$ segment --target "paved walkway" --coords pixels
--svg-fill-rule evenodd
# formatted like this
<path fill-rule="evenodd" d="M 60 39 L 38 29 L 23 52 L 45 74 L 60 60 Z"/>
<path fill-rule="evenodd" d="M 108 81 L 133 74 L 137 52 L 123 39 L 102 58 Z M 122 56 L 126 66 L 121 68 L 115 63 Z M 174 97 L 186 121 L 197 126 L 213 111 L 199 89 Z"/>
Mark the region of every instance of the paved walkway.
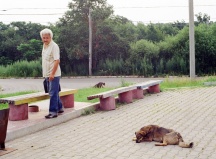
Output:
<path fill-rule="evenodd" d="M 130 104 L 119 106 L 116 110 L 97 112 L 92 115 L 82 116 L 61 124 L 43 130 L 12 141 L 6 142 L 6 146 L 17 149 L 17 150 L 1 157 L 5 159 L 10 159 L 14 158 L 19 159 L 78 159 L 185 159 L 214 159 L 216 155 L 216 106 L 215 102 L 216 92 L 216 87 L 188 89 L 174 91 L 164 92 L 147 96 L 144 99 L 135 101 Z M 182 134 L 185 141 L 194 142 L 194 148 L 190 149 L 184 149 L 177 146 L 155 147 L 153 143 L 138 143 L 133 142 L 134 132 L 138 130 L 143 126 L 148 124 L 157 124 L 165 127 L 174 129 Z"/>

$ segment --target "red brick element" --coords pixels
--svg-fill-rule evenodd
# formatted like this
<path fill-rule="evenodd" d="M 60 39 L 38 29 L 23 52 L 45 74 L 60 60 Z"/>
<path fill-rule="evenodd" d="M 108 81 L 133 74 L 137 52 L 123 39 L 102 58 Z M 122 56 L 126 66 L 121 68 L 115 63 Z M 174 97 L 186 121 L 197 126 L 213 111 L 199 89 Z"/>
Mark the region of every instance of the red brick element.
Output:
<path fill-rule="evenodd" d="M 74 106 L 74 94 L 70 94 L 72 95 L 62 96 L 60 98 L 65 109 L 66 108 L 73 108 Z"/>
<path fill-rule="evenodd" d="M 28 111 L 31 112 L 39 112 L 39 107 L 36 105 L 31 105 L 30 107 L 29 105 Z"/>
<path fill-rule="evenodd" d="M 158 83 L 157 85 L 151 86 L 150 86 L 148 90 L 150 94 L 151 93 L 160 93 L 160 88 Z"/>
<path fill-rule="evenodd" d="M 100 98 L 100 109 L 103 110 L 112 110 L 116 109 L 115 100 L 116 99 L 112 96 L 110 97 L 104 98 Z"/>
<path fill-rule="evenodd" d="M 126 91 L 128 92 L 121 93 L 118 95 L 119 99 L 119 102 L 124 103 L 130 103 L 134 100 L 133 99 L 132 91 Z"/>
<path fill-rule="evenodd" d="M 9 115 L 9 120 L 14 121 L 23 120 L 27 120 L 28 118 L 28 105 L 27 103 L 25 104 L 18 105 L 10 104 L 9 105 L 10 110 Z"/>
<path fill-rule="evenodd" d="M 132 91 L 133 97 L 133 99 L 143 99 L 144 97 L 144 93 L 143 89 L 136 89 Z"/>

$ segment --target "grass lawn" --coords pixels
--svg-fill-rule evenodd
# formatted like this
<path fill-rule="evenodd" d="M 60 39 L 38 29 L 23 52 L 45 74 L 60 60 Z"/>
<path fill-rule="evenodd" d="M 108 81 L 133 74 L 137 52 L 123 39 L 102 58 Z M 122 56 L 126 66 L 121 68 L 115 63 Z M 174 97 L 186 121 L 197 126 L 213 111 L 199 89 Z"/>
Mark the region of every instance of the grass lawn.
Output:
<path fill-rule="evenodd" d="M 204 82 L 216 82 L 216 76 L 207 76 L 205 77 L 197 78 L 193 80 L 192 80 L 189 78 L 177 78 L 179 77 L 173 78 L 167 78 L 164 80 L 163 81 L 160 85 L 160 87 L 162 91 L 166 91 L 176 89 L 188 88 L 203 87 L 207 87 L 204 84 Z"/>
<path fill-rule="evenodd" d="M 163 81 L 160 85 L 160 87 L 162 91 L 166 91 L 174 89 L 178 89 L 187 87 L 188 88 L 200 87 L 204 87 L 204 82 L 216 81 L 216 76 L 209 76 L 211 77 L 200 78 L 195 80 L 191 80 L 188 78 L 168 78 Z M 91 88 L 93 87 L 89 88 L 79 89 L 77 93 L 75 93 L 75 101 L 78 102 L 89 102 L 94 103 L 99 101 L 99 99 L 87 100 L 87 96 L 98 93 L 108 91 L 113 89 L 115 88 Z M 0 94 L 0 98 L 13 96 L 26 94 L 33 93 L 35 92 L 33 91 L 29 91 L 25 92 L 20 92 L 8 94 Z M 131 85 L 133 83 L 127 83 L 124 81 L 123 80 L 120 87 L 125 86 Z M 8 107 L 7 104 L 0 104 L 0 110 Z"/>
<path fill-rule="evenodd" d="M 91 95 L 107 91 L 114 89 L 116 88 L 85 88 L 83 89 L 79 89 L 77 93 L 75 93 L 75 97 L 74 98 L 76 102 L 87 102 L 94 103 L 99 101 L 99 99 L 87 100 L 87 98 L 90 94 Z"/>
<path fill-rule="evenodd" d="M 170 90 L 173 89 L 190 88 L 199 87 L 204 87 L 204 84 L 202 84 L 208 80 L 209 79 L 201 79 L 191 80 L 188 78 L 180 78 L 168 79 L 168 78 L 164 80 L 160 85 L 161 90 L 164 91 Z"/>

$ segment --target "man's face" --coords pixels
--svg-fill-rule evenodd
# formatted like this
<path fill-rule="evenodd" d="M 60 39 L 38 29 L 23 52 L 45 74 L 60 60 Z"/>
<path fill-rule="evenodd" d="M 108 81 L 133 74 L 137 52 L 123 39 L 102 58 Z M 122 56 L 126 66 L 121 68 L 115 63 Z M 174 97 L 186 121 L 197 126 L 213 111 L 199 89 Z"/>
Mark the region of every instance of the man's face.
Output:
<path fill-rule="evenodd" d="M 43 34 L 42 36 L 42 40 L 45 45 L 48 45 L 50 43 L 51 39 L 51 38 L 49 34 Z"/>

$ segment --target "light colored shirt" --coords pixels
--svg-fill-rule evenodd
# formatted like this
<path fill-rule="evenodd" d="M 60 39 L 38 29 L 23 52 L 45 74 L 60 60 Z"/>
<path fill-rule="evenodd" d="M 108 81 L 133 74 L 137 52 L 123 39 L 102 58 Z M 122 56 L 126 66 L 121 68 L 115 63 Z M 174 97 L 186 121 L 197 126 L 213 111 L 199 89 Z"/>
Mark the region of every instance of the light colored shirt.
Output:
<path fill-rule="evenodd" d="M 53 68 L 54 68 L 54 64 L 55 60 L 60 60 L 60 50 L 58 45 L 52 40 L 51 41 L 49 44 L 50 45 L 43 45 L 42 54 L 42 67 L 43 77 L 49 77 L 52 72 Z M 59 64 L 58 67 L 55 73 L 54 77 L 62 76 L 61 75 L 61 70 Z"/>

